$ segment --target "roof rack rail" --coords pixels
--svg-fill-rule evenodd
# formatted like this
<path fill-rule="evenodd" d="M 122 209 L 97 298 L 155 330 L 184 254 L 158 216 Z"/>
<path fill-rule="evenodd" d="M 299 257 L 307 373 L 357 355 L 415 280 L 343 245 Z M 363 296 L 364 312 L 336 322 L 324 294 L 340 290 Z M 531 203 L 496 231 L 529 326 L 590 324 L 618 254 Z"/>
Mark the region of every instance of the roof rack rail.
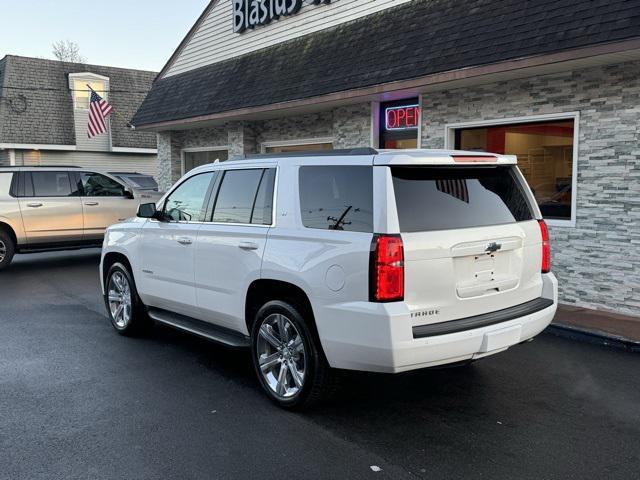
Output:
<path fill-rule="evenodd" d="M 311 150 L 307 151 L 277 153 L 255 154 L 247 154 L 239 158 L 249 159 L 272 158 L 310 157 L 321 156 L 336 156 L 340 155 L 344 156 L 375 155 L 379 153 L 376 149 L 368 147 L 363 147 L 361 148 L 326 150 L 321 150 L 315 151 Z"/>
<path fill-rule="evenodd" d="M 139 172 L 133 171 L 110 171 L 106 172 L 112 175 L 146 175 L 148 174 L 143 174 Z"/>

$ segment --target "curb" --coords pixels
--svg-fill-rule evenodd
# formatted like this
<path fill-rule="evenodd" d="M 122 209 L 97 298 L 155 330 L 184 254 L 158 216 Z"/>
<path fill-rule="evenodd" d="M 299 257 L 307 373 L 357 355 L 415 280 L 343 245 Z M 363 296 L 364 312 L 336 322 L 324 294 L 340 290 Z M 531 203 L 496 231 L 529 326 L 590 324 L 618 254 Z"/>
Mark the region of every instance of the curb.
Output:
<path fill-rule="evenodd" d="M 587 330 L 571 326 L 559 324 L 550 324 L 545 331 L 546 332 L 561 337 L 583 342 L 620 349 L 627 351 L 640 353 L 640 342 L 635 341 L 618 336 L 599 331 Z"/>

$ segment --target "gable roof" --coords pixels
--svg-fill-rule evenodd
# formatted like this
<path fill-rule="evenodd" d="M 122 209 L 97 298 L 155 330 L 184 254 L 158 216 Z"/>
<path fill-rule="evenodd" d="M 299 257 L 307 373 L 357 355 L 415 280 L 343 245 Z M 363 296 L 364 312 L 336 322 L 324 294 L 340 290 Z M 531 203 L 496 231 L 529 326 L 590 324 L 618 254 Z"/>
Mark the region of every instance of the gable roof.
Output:
<path fill-rule="evenodd" d="M 138 127 L 318 96 L 465 68 L 624 40 L 640 36 L 640 0 L 594 0 L 590 1 L 558 0 L 416 0 L 363 18 L 251 53 L 176 75 L 158 79 L 131 122 Z"/>
<path fill-rule="evenodd" d="M 72 93 L 69 88 L 69 74 L 88 72 L 109 78 L 110 91 L 108 99 L 119 115 L 111 115 L 111 133 L 113 146 L 125 148 L 156 148 L 156 139 L 154 134 L 131 130 L 125 119 L 131 118 L 149 90 L 156 75 L 154 72 L 65 62 L 9 55 L 0 60 L 0 143 L 21 144 L 76 145 L 73 102 Z"/>
<path fill-rule="evenodd" d="M 208 16 L 211 10 L 217 2 L 219 0 L 211 0 L 207 6 L 183 39 L 178 46 L 164 66 L 158 74 L 158 78 L 161 78 L 173 64 L 177 59 L 193 37 L 197 32 L 202 24 Z"/>

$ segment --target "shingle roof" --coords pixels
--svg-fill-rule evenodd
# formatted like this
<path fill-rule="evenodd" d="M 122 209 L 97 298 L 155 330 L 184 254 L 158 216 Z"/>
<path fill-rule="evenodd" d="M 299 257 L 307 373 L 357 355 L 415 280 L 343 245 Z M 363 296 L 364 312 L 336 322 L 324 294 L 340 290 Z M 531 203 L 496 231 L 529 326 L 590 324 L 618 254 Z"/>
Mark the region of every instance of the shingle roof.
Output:
<path fill-rule="evenodd" d="M 0 61 L 0 133 L 0 143 L 67 145 L 76 145 L 72 93 L 69 89 L 68 77 L 70 73 L 88 72 L 109 77 L 110 87 L 109 101 L 119 114 L 111 116 L 112 143 L 114 147 L 145 148 L 156 148 L 156 136 L 148 132 L 133 131 L 126 124 L 125 119 L 130 119 L 142 102 L 156 75 L 154 72 L 65 62 L 8 55 Z M 26 102 L 26 108 L 22 112 L 24 104 L 18 95 L 24 95 Z M 18 108 L 10 108 L 9 99 L 13 99 L 13 105 Z M 22 90 L 28 88 L 34 90 Z"/>
<path fill-rule="evenodd" d="M 138 126 L 311 97 L 474 66 L 484 65 L 516 58 L 549 53 L 640 36 L 640 0 L 415 0 L 408 3 L 341 25 L 251 53 L 181 74 L 158 79 L 133 119 L 133 124 Z"/>

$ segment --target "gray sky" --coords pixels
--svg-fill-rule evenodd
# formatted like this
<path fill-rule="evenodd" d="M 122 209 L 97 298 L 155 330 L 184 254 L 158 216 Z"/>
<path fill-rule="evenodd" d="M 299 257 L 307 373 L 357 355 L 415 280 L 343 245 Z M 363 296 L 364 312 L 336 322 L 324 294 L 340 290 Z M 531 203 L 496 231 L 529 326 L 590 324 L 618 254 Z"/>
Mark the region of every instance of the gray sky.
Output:
<path fill-rule="evenodd" d="M 55 41 L 68 39 L 78 43 L 82 55 L 87 58 L 87 63 L 159 71 L 206 6 L 209 0 L 103 0 L 99 2 L 72 0 L 0 0 L 0 59 L 8 54 L 48 58 L 53 59 L 51 44 Z"/>

